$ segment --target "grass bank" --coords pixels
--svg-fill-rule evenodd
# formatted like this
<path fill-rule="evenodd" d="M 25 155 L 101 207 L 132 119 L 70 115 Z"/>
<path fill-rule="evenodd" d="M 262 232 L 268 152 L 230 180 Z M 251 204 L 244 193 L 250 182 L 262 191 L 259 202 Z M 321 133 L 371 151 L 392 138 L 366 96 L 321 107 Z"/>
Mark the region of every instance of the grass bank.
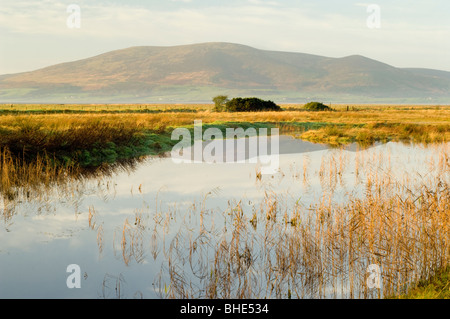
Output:
<path fill-rule="evenodd" d="M 0 187 L 2 192 L 9 194 L 12 187 L 27 185 L 49 184 L 53 181 L 62 180 L 69 175 L 74 176 L 101 171 L 137 161 L 141 158 L 148 155 L 161 155 L 171 150 L 180 140 L 172 140 L 171 135 L 174 128 L 182 126 L 188 129 L 191 133 L 191 141 L 194 137 L 194 122 L 183 121 L 171 126 L 170 117 L 163 117 L 164 122 L 158 117 L 111 114 L 83 115 L 51 114 L 53 115 L 16 115 L 0 116 Z M 272 127 L 268 122 L 253 123 L 229 121 L 204 123 L 203 130 L 213 127 L 221 130 L 225 136 L 227 128 L 252 128 Z"/>
<path fill-rule="evenodd" d="M 417 283 L 415 287 L 411 288 L 408 293 L 393 297 L 390 297 L 390 299 L 450 299 L 450 267 L 446 267 L 446 268 L 438 270 L 435 274 L 426 280 L 422 280 Z"/>
<path fill-rule="evenodd" d="M 363 145 L 369 145 L 375 142 L 402 141 L 420 143 L 435 143 L 446 142 L 450 140 L 450 126 L 445 124 L 428 124 L 406 123 L 396 123 L 377 122 L 365 124 L 332 124 L 322 125 L 319 129 L 305 130 L 298 137 L 313 142 L 327 143 L 333 145 L 338 145 L 356 142 Z"/>
<path fill-rule="evenodd" d="M 81 168 L 91 169 L 149 155 L 157 155 L 170 151 L 178 141 L 170 139 L 172 130 L 177 127 L 186 127 L 192 131 L 194 120 L 202 120 L 204 129 L 215 127 L 224 131 L 229 127 L 255 128 L 270 127 L 279 127 L 282 134 L 291 134 L 305 140 L 336 145 L 354 142 L 366 145 L 379 141 L 399 140 L 426 143 L 448 142 L 450 138 L 450 107 L 442 106 L 344 106 L 333 106 L 334 112 L 307 112 L 298 105 L 283 105 L 284 112 L 258 112 L 246 113 L 212 112 L 213 104 L 183 105 L 57 105 L 5 104 L 0 107 L 0 149 L 3 154 L 2 172 L 4 176 L 13 176 L 5 172 L 19 171 L 22 166 L 33 172 L 32 165 L 47 172 L 68 169 L 74 172 Z"/>
<path fill-rule="evenodd" d="M 0 117 L 0 148 L 8 150 L 12 156 L 19 157 L 26 161 L 33 161 L 39 156 L 58 166 L 69 167 L 77 165 L 84 167 L 94 167 L 106 163 L 113 163 L 119 160 L 134 158 L 145 155 L 156 155 L 169 151 L 179 141 L 171 139 L 172 129 L 182 126 L 190 130 L 193 139 L 193 122 L 174 123 L 162 122 L 158 119 L 141 116 L 133 117 L 129 115 L 125 117 L 102 115 L 91 116 L 81 115 L 74 117 L 58 115 L 41 116 L 35 115 L 33 116 L 8 116 Z M 221 130 L 225 134 L 227 128 L 252 128 L 273 127 L 269 122 L 255 122 L 251 123 L 233 121 L 223 122 L 204 123 L 203 130 L 213 127 Z"/>

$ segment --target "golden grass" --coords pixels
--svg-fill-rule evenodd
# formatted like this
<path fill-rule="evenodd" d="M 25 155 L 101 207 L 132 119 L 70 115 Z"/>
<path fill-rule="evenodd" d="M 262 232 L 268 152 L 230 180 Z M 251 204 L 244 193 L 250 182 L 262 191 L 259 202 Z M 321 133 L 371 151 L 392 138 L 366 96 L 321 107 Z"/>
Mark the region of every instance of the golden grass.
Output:
<path fill-rule="evenodd" d="M 419 280 L 429 278 L 436 270 L 448 267 L 450 260 L 450 218 L 449 155 L 447 147 L 440 150 L 438 163 L 430 168 L 433 174 L 418 184 L 408 184 L 395 179 L 389 174 L 373 173 L 365 175 L 363 197 L 349 195 L 346 203 L 337 205 L 324 198 L 308 208 L 298 203 L 292 207 L 285 207 L 283 194 L 267 193 L 261 203 L 252 211 L 246 211 L 241 203 L 231 201 L 226 211 L 209 210 L 203 205 L 194 206 L 188 214 L 200 217 L 200 229 L 189 223 L 195 219 L 183 216 L 185 223 L 166 246 L 168 230 L 176 220 L 174 211 L 162 212 L 156 208 L 150 246 L 146 241 L 146 214 L 137 210 L 133 220 L 126 219 L 114 234 L 114 251 L 128 266 L 132 260 L 140 264 L 145 258 L 148 246 L 155 261 L 162 252 L 165 259 L 160 275 L 156 280 L 163 298 L 297 298 L 310 297 L 375 298 L 403 293 Z M 411 139 L 422 142 L 448 142 L 450 137 L 450 107 L 354 106 L 340 106 L 336 112 L 308 112 L 296 110 L 294 105 L 291 110 L 280 112 L 238 113 L 218 113 L 194 108 L 195 112 L 175 112 L 115 114 L 80 114 L 6 115 L 0 116 L 0 132 L 4 134 L 25 133 L 24 128 L 32 128 L 39 133 L 29 137 L 45 138 L 49 132 L 80 132 L 96 123 L 113 129 L 104 131 L 106 136 L 116 128 L 133 127 L 132 135 L 138 135 L 147 130 L 164 133 L 171 127 L 192 125 L 195 119 L 205 123 L 264 122 L 276 124 L 288 131 L 296 132 L 298 123 L 325 123 L 325 127 L 305 132 L 299 129 L 302 138 L 338 143 L 354 139 L 364 141 L 399 139 Z M 65 181 L 72 176 L 70 169 L 53 166 L 51 157 L 38 156 L 32 161 L 25 160 L 3 145 L 0 154 L 0 174 L 2 195 L 10 201 L 15 201 L 23 185 L 51 185 L 56 181 Z M 332 194 L 340 183 L 344 183 L 341 175 L 347 164 L 344 156 L 325 159 L 318 173 L 322 187 L 326 194 Z M 371 264 L 380 264 L 383 271 L 382 291 L 367 289 L 367 267 Z M 89 228 L 97 231 L 99 254 L 104 250 L 103 229 L 92 206 L 88 215 Z M 377 160 L 382 163 L 390 158 L 362 159 L 357 156 L 355 160 L 355 178 L 362 178 L 364 166 Z M 306 159 L 298 176 L 306 186 L 310 179 L 309 163 Z M 223 216 L 224 227 L 206 221 Z M 10 211 L 5 209 L 2 216 L 9 218 Z M 256 182 L 261 182 L 263 176 L 256 174 Z M 77 168 L 72 167 L 75 176 Z"/>
<path fill-rule="evenodd" d="M 144 210 L 137 210 L 132 218 L 128 218 L 114 231 L 113 248 L 115 255 L 127 265 L 144 262 L 148 248 L 154 260 L 163 260 L 160 274 L 156 276 L 155 283 L 163 298 L 376 298 L 401 294 L 415 287 L 416 282 L 433 276 L 437 270 L 450 266 L 450 154 L 447 144 L 434 146 L 437 153 L 436 160 L 428 162 L 428 174 L 417 183 L 410 181 L 410 174 L 396 179 L 390 171 L 371 171 L 367 167 L 389 167 L 390 154 L 378 154 L 368 157 L 358 153 L 352 163 L 342 151 L 323 158 L 317 173 L 323 193 L 322 198 L 306 207 L 299 201 L 287 206 L 285 194 L 266 192 L 262 200 L 250 209 L 239 200 L 230 199 L 227 210 L 208 209 L 205 198 L 200 204 L 194 203 L 191 210 L 161 209 L 157 197 L 154 214 Z M 35 168 L 11 171 L 13 158 L 4 150 L 1 154 L 2 183 L 13 186 L 15 177 L 21 182 L 28 177 L 33 184 L 42 168 L 38 162 Z M 347 167 L 355 168 L 355 178 L 365 190 L 362 196 L 347 194 L 347 200 L 340 205 L 327 200 L 344 182 L 342 176 Z M 100 256 L 105 246 L 103 238 L 104 232 L 100 217 L 94 207 L 89 207 L 87 218 L 89 228 L 97 232 L 97 243 Z M 367 268 L 371 263 L 382 267 L 382 290 L 370 289 L 366 286 Z M 314 173 L 310 168 L 311 160 L 305 157 L 293 176 L 307 187 Z M 257 184 L 265 182 L 256 170 L 254 179 Z M 5 208 L 3 215 L 5 219 L 11 218 Z M 11 194 L 10 202 L 18 198 Z M 140 184 L 137 189 L 142 192 Z"/>
<path fill-rule="evenodd" d="M 319 142 L 336 142 L 339 138 L 343 140 L 365 141 L 395 139 L 404 139 L 410 137 L 421 142 L 431 142 L 448 141 L 450 137 L 450 107 L 444 106 L 418 106 L 414 107 L 406 106 L 358 106 L 357 111 L 353 110 L 347 111 L 341 105 L 336 112 L 312 112 L 300 111 L 291 106 L 285 106 L 285 112 L 230 113 L 222 112 L 218 113 L 207 110 L 205 105 L 202 109 L 197 106 L 191 106 L 196 112 L 186 112 L 174 111 L 146 114 L 127 113 L 127 115 L 110 113 L 76 114 L 21 115 L 8 115 L 0 116 L 0 133 L 4 136 L 12 136 L 22 131 L 24 127 L 32 128 L 34 133 L 43 132 L 39 136 L 39 140 L 54 136 L 59 133 L 76 132 L 96 124 L 108 129 L 109 134 L 117 135 L 119 131 L 123 133 L 125 129 L 129 130 L 133 127 L 133 132 L 127 135 L 138 135 L 143 131 L 163 132 L 170 127 L 193 125 L 194 120 L 202 120 L 204 124 L 213 123 L 248 122 L 264 122 L 276 124 L 287 132 L 304 131 L 308 125 L 296 125 L 300 123 L 320 123 L 323 127 L 317 130 L 309 130 L 300 137 Z M 3 138 L 0 145 L 7 144 L 7 139 Z M 117 133 L 112 132 L 114 128 L 118 129 Z M 94 138 L 101 139 L 104 134 Z M 38 141 L 30 141 L 36 144 Z M 82 140 L 80 136 L 76 139 Z"/>
<path fill-rule="evenodd" d="M 19 195 L 19 190 L 28 195 L 30 191 L 35 190 L 44 189 L 58 182 L 68 182 L 73 176 L 77 176 L 79 172 L 76 167 L 59 167 L 52 165 L 50 158 L 45 158 L 38 156 L 34 161 L 30 162 L 14 155 L 6 148 L 0 148 L 0 193 L 12 200 Z"/>
<path fill-rule="evenodd" d="M 128 158 L 138 158 L 143 155 L 155 154 L 167 151 L 174 142 L 170 140 L 171 128 L 181 126 L 192 126 L 195 120 L 202 120 L 204 124 L 217 123 L 232 126 L 241 123 L 265 123 L 278 126 L 282 134 L 290 134 L 314 142 L 333 144 L 341 144 L 356 142 L 365 145 L 378 141 L 398 140 L 425 143 L 437 143 L 450 141 L 450 106 L 400 106 L 378 105 L 351 105 L 348 112 L 346 105 L 333 105 L 335 112 L 308 112 L 301 110 L 301 105 L 283 105 L 285 111 L 279 112 L 235 113 L 211 112 L 212 105 L 152 105 L 151 107 L 168 111 L 164 112 L 140 114 L 136 113 L 119 114 L 98 112 L 91 114 L 0 115 L 0 169 L 1 173 L 0 192 L 14 197 L 14 187 L 28 185 L 50 184 L 56 181 L 62 181 L 68 176 L 80 175 L 80 165 L 93 166 L 116 162 Z M 142 105 L 103 105 L 99 106 L 65 105 L 69 108 L 96 108 L 103 109 L 127 107 L 142 107 Z M 57 106 L 33 105 L 37 108 L 57 108 Z M 27 108 L 31 105 L 14 105 L 14 108 Z M 194 112 L 179 112 L 185 107 Z M 11 106 L 3 104 L 4 109 Z"/>
<path fill-rule="evenodd" d="M 210 110 L 214 106 L 207 104 L 204 105 L 152 105 L 147 107 L 171 110 L 171 112 L 146 114 L 105 114 L 100 112 L 93 114 L 6 115 L 0 116 L 0 147 L 7 147 L 12 155 L 22 157 L 25 150 L 25 156 L 40 153 L 40 159 L 34 158 L 36 167 L 44 167 L 51 163 L 52 153 L 66 149 L 70 153 L 71 147 L 78 151 L 96 143 L 106 144 L 110 141 L 127 144 L 132 138 L 145 136 L 144 132 L 150 131 L 159 134 L 167 133 L 167 128 L 192 125 L 196 119 L 204 123 L 259 122 L 273 123 L 280 127 L 282 132 L 297 134 L 302 138 L 318 142 L 338 143 L 339 140 L 348 141 L 372 142 L 377 139 L 385 141 L 390 139 L 401 140 L 410 138 L 419 142 L 445 142 L 450 140 L 450 106 L 407 106 L 373 105 L 350 105 L 350 111 L 346 111 L 346 105 L 333 105 L 337 112 L 311 112 L 299 111 L 302 105 L 282 105 L 287 111 L 281 112 L 234 113 L 217 113 Z M 139 105 L 103 105 L 99 106 L 65 105 L 69 109 L 96 107 L 104 109 L 127 107 L 143 107 Z M 297 123 L 320 123 L 325 125 L 318 129 L 309 129 L 305 132 L 305 127 Z M 179 112 L 178 109 L 190 108 L 196 112 Z M 54 108 L 57 106 L 33 105 L 37 108 Z M 32 107 L 29 105 L 14 105 L 15 108 Z M 47 153 L 51 158 L 43 159 Z M 4 109 L 11 106 L 3 105 Z M 41 166 L 40 161 L 46 161 Z"/>
<path fill-rule="evenodd" d="M 126 116 L 122 114 L 110 114 L 98 112 L 97 114 L 53 114 L 28 116 L 30 115 L 5 115 L 0 117 L 0 127 L 8 127 L 20 125 L 21 120 L 32 120 L 46 126 L 65 128 L 84 124 L 93 120 L 99 120 L 107 122 L 112 122 L 132 123 L 144 126 L 151 129 L 161 122 L 167 126 L 192 125 L 195 119 L 202 120 L 207 123 L 224 121 L 259 122 L 321 122 L 355 124 L 365 124 L 381 122 L 391 123 L 430 124 L 450 124 L 450 106 L 402 106 L 362 105 L 354 106 L 357 110 L 346 111 L 344 105 L 334 106 L 338 112 L 308 112 L 300 110 L 300 105 L 283 105 L 285 112 L 244 112 L 238 113 L 212 112 L 212 105 L 205 105 L 169 105 L 155 106 L 166 108 L 173 111 L 164 113 L 136 114 L 131 113 Z M 192 109 L 196 112 L 180 112 L 179 109 Z M 76 104 L 70 107 L 77 108 Z"/>
<path fill-rule="evenodd" d="M 162 270 L 169 275 L 169 282 L 165 282 L 163 297 L 174 298 L 374 298 L 403 292 L 418 279 L 430 276 L 436 268 L 448 265 L 450 256 L 449 219 L 449 204 L 448 184 L 430 189 L 426 188 L 410 197 L 400 199 L 383 192 L 380 196 L 377 191 L 362 200 L 355 200 L 348 204 L 336 207 L 322 203 L 312 211 L 304 212 L 297 223 L 287 227 L 275 222 L 267 213 L 272 207 L 265 208 L 258 220 L 258 227 L 262 227 L 262 235 L 255 234 L 248 226 L 251 222 L 244 215 L 239 205 L 231 207 L 230 228 L 217 238 L 212 234 L 221 234 L 208 228 L 194 241 L 182 240 L 189 235 L 179 232 L 167 251 L 167 267 Z M 366 285 L 367 269 L 370 264 L 382 265 L 382 295 L 378 289 L 370 290 Z M 213 249 L 212 256 L 206 261 L 206 249 Z M 421 205 L 413 204 L 418 198 L 423 198 Z M 436 214 L 430 214 L 429 207 L 436 209 Z M 188 261 L 188 268 L 183 267 L 183 260 Z M 435 198 L 434 192 L 439 192 L 442 197 Z"/>
<path fill-rule="evenodd" d="M 372 171 L 363 178 L 357 175 L 365 189 L 363 196 L 348 194 L 348 200 L 340 205 L 327 200 L 340 182 L 347 159 L 341 155 L 324 159 L 320 173 L 324 191 L 322 199 L 306 208 L 297 202 L 292 208 L 277 204 L 286 202 L 282 194 L 266 193 L 262 202 L 252 211 L 245 211 L 241 201 L 236 202 L 230 201 L 227 211 L 209 211 L 204 207 L 194 206 L 188 215 L 202 215 L 203 225 L 200 231 L 184 217 L 185 223 L 172 239 L 169 248 L 162 247 L 166 261 L 156 282 L 160 287 L 161 296 L 167 298 L 378 298 L 397 295 L 408 291 L 414 287 L 416 282 L 429 278 L 438 270 L 450 266 L 450 186 L 449 182 L 450 166 L 448 148 L 443 145 L 439 152 L 437 162 L 429 162 L 429 174 L 417 183 L 410 182 L 411 171 L 405 176 L 396 178 L 388 171 Z M 382 289 L 371 289 L 367 284 L 368 275 L 367 270 L 370 264 L 379 265 L 382 270 Z M 364 171 L 367 165 L 378 167 L 389 163 L 389 153 L 363 159 L 356 156 L 360 171 Z M 216 218 L 224 218 L 224 226 L 217 228 Z M 163 226 L 170 227 L 170 223 Z"/>
<path fill-rule="evenodd" d="M 141 212 L 136 211 L 133 222 L 131 223 L 126 219 L 121 229 L 120 246 L 120 250 L 123 262 L 128 266 L 130 262 L 134 259 L 138 263 L 142 262 L 145 257 L 145 251 L 144 236 L 145 226 L 143 223 L 143 217 Z M 116 233 L 115 231 L 113 245 L 115 255 L 117 251 L 116 246 Z"/>

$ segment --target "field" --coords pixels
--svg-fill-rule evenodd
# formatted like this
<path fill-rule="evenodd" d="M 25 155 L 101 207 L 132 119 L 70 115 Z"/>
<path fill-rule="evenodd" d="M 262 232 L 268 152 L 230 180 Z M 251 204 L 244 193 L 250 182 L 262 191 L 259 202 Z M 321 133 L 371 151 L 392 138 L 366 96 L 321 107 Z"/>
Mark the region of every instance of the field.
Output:
<path fill-rule="evenodd" d="M 306 140 L 337 145 L 353 142 L 369 145 L 377 141 L 406 141 L 426 143 L 450 141 L 450 107 L 442 106 L 334 105 L 335 112 L 305 112 L 300 105 L 283 105 L 284 112 L 232 113 L 217 113 L 211 111 L 213 105 L 2 105 L 0 109 L 0 122 L 1 148 L 8 147 L 16 156 L 23 151 L 31 157 L 46 154 L 65 164 L 75 161 L 84 166 L 96 166 L 103 162 L 110 162 L 120 159 L 164 152 L 171 146 L 167 139 L 153 141 L 156 139 L 169 136 L 174 127 L 193 125 L 194 120 L 202 120 L 204 124 L 232 126 L 238 123 L 258 123 L 265 125 L 279 127 L 283 133 L 289 133 Z M 78 156 L 81 151 L 92 151 L 95 147 L 99 152 L 94 159 Z M 103 150 L 110 151 L 109 154 L 100 154 Z M 113 142 L 120 150 L 112 149 Z"/>
<path fill-rule="evenodd" d="M 81 219 L 92 236 L 101 256 L 108 247 L 125 266 L 140 265 L 148 254 L 163 264 L 155 279 L 156 291 L 161 298 L 381 298 L 448 298 L 448 268 L 450 264 L 450 180 L 450 149 L 450 106 L 356 105 L 332 105 L 334 111 L 306 112 L 301 105 L 285 104 L 282 112 L 235 113 L 213 112 L 211 104 L 172 105 L 160 104 L 138 105 L 59 105 L 5 104 L 0 106 L 0 198 L 3 203 L 2 218 L 5 228 L 12 227 L 21 206 L 29 201 L 32 212 L 35 207 L 63 206 L 73 202 L 77 222 Z M 149 183 L 143 183 L 144 173 L 133 174 L 133 169 L 149 155 L 164 155 L 178 142 L 171 139 L 172 129 L 179 127 L 193 128 L 194 120 L 202 120 L 204 127 L 217 127 L 222 130 L 231 127 L 279 127 L 281 134 L 324 145 L 332 151 L 316 157 L 305 155 L 300 163 L 285 165 L 272 177 L 263 177 L 257 172 L 238 174 L 258 192 L 258 202 L 250 204 L 248 199 L 224 197 L 225 207 L 207 207 L 207 197 L 221 192 L 215 188 L 187 209 L 155 201 L 151 207 L 143 196 L 146 187 L 153 188 L 151 195 L 160 195 L 158 176 L 147 176 Z M 136 203 L 135 193 L 142 195 L 142 208 L 136 208 L 121 221 L 101 212 L 114 211 L 116 206 L 107 204 L 115 187 L 122 188 L 121 196 L 129 203 Z M 383 264 L 383 290 L 375 292 L 366 288 L 367 265 Z M 302 192 L 293 195 L 284 189 L 269 191 L 274 180 L 301 188 Z M 84 191 L 88 183 L 102 189 L 95 204 L 83 204 L 94 191 Z M 394 157 L 389 148 L 371 152 L 369 146 L 383 144 L 393 141 L 393 150 L 402 149 Z M 355 142 L 359 151 L 352 155 L 343 151 L 341 147 Z M 117 178 L 115 168 L 129 170 L 129 174 Z M 193 181 L 187 170 L 178 178 Z M 217 169 L 203 183 L 221 175 Z M 64 205 L 55 204 L 56 198 L 63 200 Z M 301 203 L 308 193 L 311 201 Z M 56 214 L 43 214 L 47 219 Z M 336 195 L 339 202 L 330 201 Z"/>

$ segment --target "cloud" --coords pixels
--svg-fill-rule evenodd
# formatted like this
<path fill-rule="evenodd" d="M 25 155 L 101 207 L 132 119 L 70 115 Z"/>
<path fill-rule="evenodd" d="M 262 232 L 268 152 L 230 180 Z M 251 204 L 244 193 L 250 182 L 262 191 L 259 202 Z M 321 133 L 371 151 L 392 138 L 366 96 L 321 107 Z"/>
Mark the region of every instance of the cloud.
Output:
<path fill-rule="evenodd" d="M 276 6 L 280 6 L 280 3 L 279 3 L 275 1 L 270 1 L 254 0 L 248 0 L 249 3 L 256 5 L 263 5 Z"/>
<path fill-rule="evenodd" d="M 403 16 L 401 8 L 389 3 L 382 3 L 382 28 L 375 30 L 368 29 L 366 23 L 368 13 L 364 10 L 354 10 L 358 6 L 366 6 L 366 3 L 351 3 L 344 7 L 328 3 L 300 4 L 296 2 L 283 2 L 259 0 L 216 2 L 205 5 L 203 1 L 172 0 L 155 4 L 133 4 L 118 2 L 103 2 L 83 0 L 77 1 L 81 9 L 81 29 L 69 29 L 65 23 L 69 15 L 66 11 L 69 2 L 65 3 L 55 0 L 35 1 L 27 0 L 21 1 L 3 0 L 0 9 L 0 40 L 10 43 L 24 38 L 23 43 L 12 49 L 22 51 L 26 45 L 26 38 L 46 37 L 46 44 L 54 41 L 54 46 L 60 46 L 67 41 L 77 40 L 99 52 L 122 48 L 134 45 L 172 45 L 214 41 L 222 41 L 246 44 L 263 49 L 303 52 L 336 57 L 354 54 L 361 54 L 394 65 L 426 66 L 436 62 L 435 68 L 444 62 L 450 50 L 450 26 L 442 20 L 429 18 L 426 23 L 414 16 Z M 191 5 L 175 5 L 184 2 L 190 1 Z M 409 6 L 407 12 L 415 12 L 413 7 Z M 436 17 L 443 14 L 440 10 L 436 10 Z M 2 53 L 6 56 L 14 57 L 12 53 Z M 450 69 L 447 61 L 445 68 Z M 108 49 L 103 45 L 108 42 Z M 50 44 L 48 50 L 53 50 Z M 403 52 L 408 52 L 407 58 Z"/>
<path fill-rule="evenodd" d="M 363 7 L 367 7 L 371 5 L 371 3 L 356 3 L 353 5 Z"/>

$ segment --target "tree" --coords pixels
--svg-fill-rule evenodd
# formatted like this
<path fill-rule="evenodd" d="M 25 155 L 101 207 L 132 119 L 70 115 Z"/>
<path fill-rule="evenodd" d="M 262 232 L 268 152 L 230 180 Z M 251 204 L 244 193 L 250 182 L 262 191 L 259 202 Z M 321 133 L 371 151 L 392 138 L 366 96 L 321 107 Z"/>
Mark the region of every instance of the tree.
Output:
<path fill-rule="evenodd" d="M 224 95 L 218 95 L 212 99 L 215 104 L 214 111 L 219 112 L 224 111 L 226 103 L 229 101 L 228 96 Z"/>
<path fill-rule="evenodd" d="M 242 98 L 238 97 L 226 102 L 225 107 L 225 111 L 232 112 L 246 112 L 269 111 L 281 111 L 281 107 L 271 101 L 265 101 L 255 97 L 249 98 Z"/>

